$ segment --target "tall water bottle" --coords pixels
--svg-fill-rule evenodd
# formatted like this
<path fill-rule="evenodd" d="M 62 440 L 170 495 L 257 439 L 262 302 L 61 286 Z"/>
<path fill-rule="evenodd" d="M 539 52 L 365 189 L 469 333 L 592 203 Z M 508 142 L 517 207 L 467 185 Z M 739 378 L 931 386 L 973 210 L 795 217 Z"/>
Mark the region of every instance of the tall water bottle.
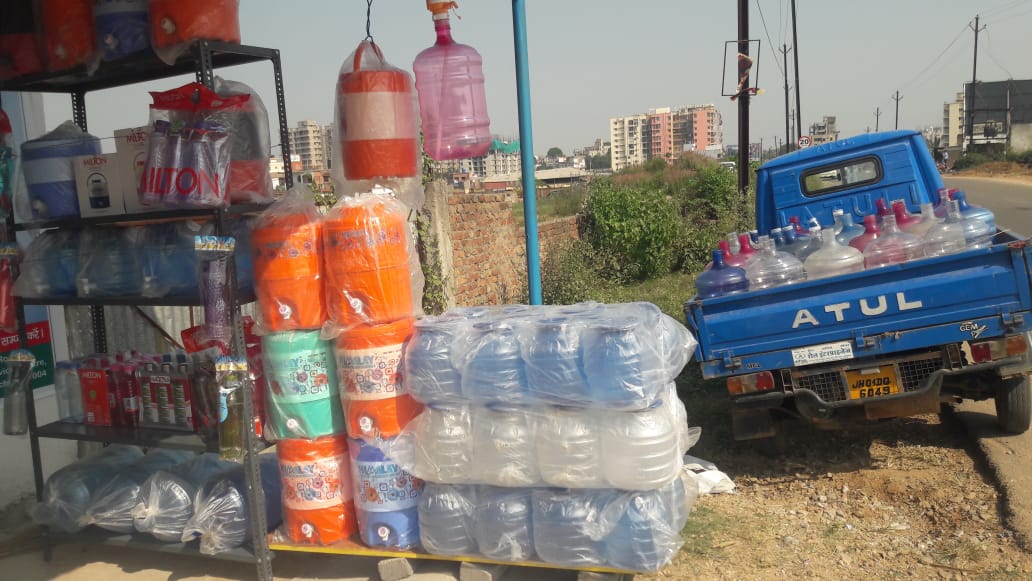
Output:
<path fill-rule="evenodd" d="M 504 488 L 480 485 L 477 489 L 477 504 L 474 527 L 476 543 L 480 554 L 491 559 L 517 562 L 531 560 L 536 552 L 532 534 L 532 504 L 530 488 Z"/>
<path fill-rule="evenodd" d="M 548 485 L 566 488 L 597 488 L 606 486 L 604 476 L 599 469 L 602 464 L 600 432 L 601 426 L 593 411 L 582 408 L 553 407 L 545 410 L 538 423 L 536 434 L 536 457 L 542 480 Z"/>
<path fill-rule="evenodd" d="M 749 283 L 744 269 L 726 264 L 724 250 L 714 250 L 712 254 L 713 259 L 712 263 L 713 267 L 699 274 L 695 282 L 698 298 L 702 299 L 713 298 L 729 294 L 749 291 Z"/>
<path fill-rule="evenodd" d="M 623 493 L 614 500 L 605 515 L 605 525 L 614 525 L 610 534 L 606 539 L 606 557 L 609 565 L 617 568 L 639 571 L 655 571 L 670 561 L 680 548 L 680 528 L 676 526 L 677 517 L 674 505 L 677 499 L 668 492 L 671 487 L 684 487 L 678 478 L 666 488 L 654 491 Z"/>
<path fill-rule="evenodd" d="M 409 425 L 415 441 L 414 469 L 415 473 L 428 480 L 436 482 L 453 483 L 472 482 L 473 442 L 472 418 L 469 406 L 446 404 L 431 404 Z"/>
<path fill-rule="evenodd" d="M 671 409 L 661 404 L 644 410 L 633 412 L 612 412 L 603 417 L 601 432 L 601 442 L 603 458 L 603 473 L 610 486 L 626 490 L 649 490 L 658 488 L 670 482 L 682 467 Z"/>
<path fill-rule="evenodd" d="M 741 244 L 741 240 L 736 240 L 736 244 L 731 246 L 729 252 L 725 252 L 724 259 L 726 265 L 742 268 L 747 260 L 752 256 L 753 251 L 751 246 L 743 247 Z"/>
<path fill-rule="evenodd" d="M 3 434 L 18 435 L 25 434 L 28 430 L 27 398 L 32 397 L 30 388 L 31 376 L 31 369 L 35 361 L 33 354 L 29 350 L 19 349 L 10 354 L 6 362 L 7 373 L 6 390 L 4 398 Z"/>
<path fill-rule="evenodd" d="M 850 246 L 841 244 L 838 238 L 834 234 L 832 228 L 828 228 L 823 231 L 821 248 L 809 256 L 804 263 L 804 268 L 809 280 L 834 276 L 864 270 L 864 257 L 860 251 Z"/>
<path fill-rule="evenodd" d="M 604 562 L 605 558 L 600 523 L 608 501 L 615 495 L 609 490 L 587 490 L 542 488 L 533 490 L 533 531 L 534 545 L 539 558 L 548 563 L 571 567 L 598 565 Z"/>
<path fill-rule="evenodd" d="M 849 245 L 852 240 L 865 232 L 865 227 L 855 223 L 852 213 L 844 213 L 841 217 L 841 230 L 835 234 L 840 245 Z"/>
<path fill-rule="evenodd" d="M 542 480 L 537 465 L 533 419 L 525 409 L 509 406 L 493 405 L 484 407 L 474 407 L 472 411 L 473 421 L 473 462 L 471 467 L 474 480 L 479 483 L 510 487 L 537 485 Z"/>
<path fill-rule="evenodd" d="M 457 4 L 450 0 L 428 0 L 427 7 L 432 12 L 437 39 L 435 45 L 421 52 L 413 63 L 424 137 L 424 148 L 430 157 L 439 161 L 477 157 L 486 154 L 491 144 L 481 55 L 470 46 L 457 43 L 452 39 L 448 11 Z"/>
<path fill-rule="evenodd" d="M 947 213 L 948 203 L 952 198 L 952 194 L 957 191 L 956 189 L 942 188 L 937 189 L 937 198 L 934 207 L 935 216 L 941 220 L 946 218 Z"/>
<path fill-rule="evenodd" d="M 518 339 L 513 325 L 504 321 L 485 321 L 474 324 L 468 351 L 464 355 L 460 370 L 462 392 L 470 400 L 484 403 L 501 402 L 518 403 L 524 401 L 527 396 L 526 376 Z"/>
<path fill-rule="evenodd" d="M 802 262 L 797 258 L 787 252 L 777 251 L 774 242 L 768 239 L 763 242 L 764 246 L 756 258 L 747 264 L 746 273 L 751 290 L 764 289 L 804 281 L 806 277 Z"/>
<path fill-rule="evenodd" d="M 741 249 L 739 236 L 737 232 L 731 232 L 726 235 L 726 239 L 727 239 L 730 245 L 731 254 L 738 254 Z"/>
<path fill-rule="evenodd" d="M 966 193 L 962 191 L 958 191 L 953 194 L 953 198 L 957 201 L 961 216 L 966 220 L 979 220 L 985 223 L 988 229 L 987 233 L 975 223 L 970 226 L 965 226 L 966 237 L 968 241 L 968 246 L 974 248 L 985 248 L 991 245 L 992 236 L 996 233 L 996 227 L 994 214 L 985 208 L 972 205 L 967 202 Z"/>
<path fill-rule="evenodd" d="M 880 229 L 878 223 L 878 218 L 874 215 L 869 215 L 864 217 L 864 224 L 865 230 L 863 234 L 852 239 L 849 243 L 849 245 L 863 252 L 866 248 L 868 244 L 877 238 L 880 234 Z"/>
<path fill-rule="evenodd" d="M 453 360 L 453 348 L 466 326 L 464 319 L 431 316 L 416 321 L 413 334 L 405 346 L 403 380 L 409 391 L 416 400 L 430 404 L 462 401 L 461 378 Z"/>
<path fill-rule="evenodd" d="M 408 548 L 419 543 L 418 505 L 424 482 L 403 471 L 399 465 L 384 455 L 382 451 L 362 440 L 351 439 L 348 446 L 352 464 L 353 489 L 360 534 L 363 542 L 370 547 Z"/>
<path fill-rule="evenodd" d="M 892 203 L 892 210 L 896 220 L 897 225 L 902 231 L 907 231 L 909 226 L 913 225 L 921 221 L 921 217 L 910 214 L 904 200 L 894 200 Z"/>
<path fill-rule="evenodd" d="M 591 399 L 595 407 L 630 410 L 643 408 L 653 403 L 663 387 L 664 367 L 660 354 L 647 330 L 640 325 L 638 319 L 630 316 L 616 316 L 592 322 L 585 327 L 582 335 L 584 368 L 591 391 Z"/>
<path fill-rule="evenodd" d="M 723 252 L 726 264 L 727 257 L 731 256 L 731 251 L 730 244 L 728 240 L 719 240 L 718 243 L 718 249 Z M 704 270 L 705 271 L 711 270 L 714 266 L 714 262 L 712 260 L 705 265 Z"/>
<path fill-rule="evenodd" d="M 590 390 L 582 367 L 580 326 L 574 318 L 554 317 L 532 321 L 519 335 L 522 356 L 525 366 L 527 381 L 530 397 L 536 401 L 560 405 L 584 405 L 590 400 Z"/>
<path fill-rule="evenodd" d="M 921 203 L 921 210 L 918 221 L 912 222 L 900 229 L 919 237 L 923 237 L 934 225 L 942 221 L 935 216 L 934 207 L 931 203 Z"/>
<path fill-rule="evenodd" d="M 945 221 L 932 226 L 922 239 L 923 255 L 927 257 L 941 256 L 963 251 L 967 248 L 967 242 L 957 201 L 950 200 L 947 204 L 947 212 Z"/>
<path fill-rule="evenodd" d="M 58 404 L 59 418 L 62 422 L 71 423 L 83 423 L 84 414 L 81 388 L 78 375 L 78 363 L 73 361 L 63 361 L 56 364 L 55 375 L 55 390 Z"/>
<path fill-rule="evenodd" d="M 428 553 L 446 556 L 468 556 L 477 554 L 477 546 L 475 534 L 476 490 L 474 486 L 427 483 L 420 500 L 419 509 L 419 524 L 421 545 Z"/>
<path fill-rule="evenodd" d="M 876 217 L 878 225 L 880 226 L 885 216 L 891 215 L 893 214 L 892 210 L 887 201 L 883 198 L 878 198 L 875 200 L 876 212 Z"/>
<path fill-rule="evenodd" d="M 895 215 L 888 215 L 883 218 L 882 231 L 879 237 L 868 244 L 863 253 L 865 268 L 869 269 L 897 264 L 920 258 L 923 252 L 920 239 L 913 235 L 902 231 L 897 227 Z"/>
<path fill-rule="evenodd" d="M 739 262 L 739 264 L 728 262 L 729 265 L 745 268 L 749 261 L 756 257 L 756 251 L 754 247 L 749 234 L 739 234 L 740 249 L 738 253 L 735 257 Z"/>
<path fill-rule="evenodd" d="M 785 236 L 783 228 L 772 228 L 770 232 L 769 236 L 771 240 L 773 240 L 776 249 L 780 251 L 785 249 L 784 248 L 787 244 L 786 236 Z"/>
<path fill-rule="evenodd" d="M 811 227 L 806 238 L 799 238 L 798 244 L 794 250 L 793 254 L 801 261 L 805 262 L 807 258 L 822 247 L 821 231 L 819 227 Z"/>

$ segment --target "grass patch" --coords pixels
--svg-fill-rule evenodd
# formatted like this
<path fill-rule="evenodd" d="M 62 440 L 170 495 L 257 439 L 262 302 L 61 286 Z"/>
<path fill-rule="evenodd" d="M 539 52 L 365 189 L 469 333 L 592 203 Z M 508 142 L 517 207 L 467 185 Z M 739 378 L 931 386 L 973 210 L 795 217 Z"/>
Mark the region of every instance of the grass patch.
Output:
<path fill-rule="evenodd" d="M 691 555 L 702 557 L 711 557 L 719 553 L 722 549 L 716 546 L 719 537 L 726 533 L 734 530 L 741 523 L 736 523 L 733 519 L 705 506 L 700 506 L 697 503 L 682 533 L 684 544 L 682 552 Z"/>
<path fill-rule="evenodd" d="M 552 191 L 545 197 L 536 200 L 537 218 L 542 221 L 576 215 L 581 209 L 587 192 L 580 188 L 575 187 Z M 512 204 L 513 217 L 517 224 L 522 226 L 525 222 L 524 213 L 524 205 L 522 199 Z"/>
<path fill-rule="evenodd" d="M 679 321 L 684 323 L 683 303 L 695 295 L 694 279 L 696 275 L 676 272 L 641 282 L 617 286 L 611 286 L 595 289 L 591 298 L 600 302 L 611 303 L 646 301 L 656 304 L 663 312 Z"/>

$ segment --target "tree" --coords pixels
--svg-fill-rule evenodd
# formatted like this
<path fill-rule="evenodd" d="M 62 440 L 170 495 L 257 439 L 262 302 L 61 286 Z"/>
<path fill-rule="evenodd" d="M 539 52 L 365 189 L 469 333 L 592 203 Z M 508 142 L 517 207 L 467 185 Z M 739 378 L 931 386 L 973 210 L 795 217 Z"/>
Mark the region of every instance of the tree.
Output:
<path fill-rule="evenodd" d="M 561 149 L 557 147 L 551 147 L 547 152 L 546 157 L 552 158 L 565 157 Z"/>
<path fill-rule="evenodd" d="M 611 157 L 608 153 L 604 155 L 592 156 L 589 159 L 588 165 L 590 169 L 607 169 L 611 168 Z"/>

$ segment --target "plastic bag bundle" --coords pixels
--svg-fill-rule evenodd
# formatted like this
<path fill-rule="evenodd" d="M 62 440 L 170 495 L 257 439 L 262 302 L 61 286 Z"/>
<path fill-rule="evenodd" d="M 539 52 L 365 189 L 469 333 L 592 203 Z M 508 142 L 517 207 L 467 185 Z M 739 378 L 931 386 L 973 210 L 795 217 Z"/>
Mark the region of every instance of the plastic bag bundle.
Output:
<path fill-rule="evenodd" d="M 116 227 L 83 230 L 79 242 L 78 267 L 75 281 L 78 296 L 83 298 L 135 296 L 140 294 L 142 279 L 140 275 L 140 251 L 138 240 L 142 230 L 138 228 L 120 228 Z"/>
<path fill-rule="evenodd" d="M 154 224 L 142 228 L 140 245 L 147 250 L 141 253 L 142 295 L 149 297 L 175 297 L 196 295 L 198 287 L 198 258 L 194 248 L 196 236 L 211 235 L 214 231 L 213 224 L 188 221 L 170 223 Z"/>
<path fill-rule="evenodd" d="M 685 327 L 648 302 L 610 305 L 586 303 L 568 306 L 521 306 L 453 309 L 438 317 L 425 317 L 418 324 L 406 351 L 403 378 L 407 389 L 416 399 L 429 404 L 469 403 L 488 404 L 556 405 L 630 411 L 651 406 L 689 361 L 697 342 Z"/>
<path fill-rule="evenodd" d="M 0 4 L 0 80 L 5 80 L 42 71 L 42 64 L 36 34 L 36 21 L 33 9 L 33 0 L 7 0 Z"/>
<path fill-rule="evenodd" d="M 255 219 L 251 236 L 251 246 L 255 280 L 255 289 L 261 315 L 260 324 L 266 332 L 320 329 L 326 319 L 325 297 L 323 292 L 322 221 L 311 194 L 305 186 L 296 186 Z"/>
<path fill-rule="evenodd" d="M 76 283 L 79 259 L 79 231 L 54 229 L 42 232 L 28 246 L 21 264 L 20 274 L 14 286 L 14 295 L 31 298 L 54 297 L 72 297 L 76 295 Z"/>
<path fill-rule="evenodd" d="M 150 48 L 148 13 L 149 0 L 93 0 L 94 25 L 97 45 L 101 52 L 102 60 L 109 61 L 124 57 Z"/>
<path fill-rule="evenodd" d="M 189 461 L 151 475 L 141 486 L 136 505 L 131 513 L 135 530 L 142 533 L 147 533 L 164 542 L 177 543 L 182 541 L 182 534 L 187 522 L 194 515 L 194 499 L 198 490 L 209 478 L 229 468 L 230 464 L 221 461 L 216 454 L 203 454 Z"/>
<path fill-rule="evenodd" d="M 181 540 L 186 543 L 199 538 L 201 554 L 214 555 L 241 546 L 250 539 L 250 527 L 244 467 L 237 465 L 210 478 L 197 493 L 194 504 L 194 513 L 185 526 Z M 270 531 L 282 522 L 281 496 L 281 479 L 276 455 L 260 455 L 258 459 L 265 499 L 266 520 Z"/>
<path fill-rule="evenodd" d="M 230 116 L 231 131 L 233 135 L 233 143 L 230 166 L 229 186 L 230 198 L 232 203 L 266 203 L 272 201 L 272 183 L 268 161 L 271 154 L 271 143 L 268 112 L 259 95 L 249 86 L 243 83 L 226 80 L 216 76 L 214 83 L 214 91 L 222 96 L 249 95 L 249 99 L 241 108 Z"/>
<path fill-rule="evenodd" d="M 49 526 L 65 532 L 72 533 L 81 531 L 80 517 L 84 514 L 96 492 L 111 479 L 119 469 L 142 457 L 143 453 L 139 448 L 127 446 L 111 445 L 95 454 L 77 461 L 62 468 L 50 476 L 45 485 L 42 500 L 32 508 L 32 518 L 37 524 Z"/>
<path fill-rule="evenodd" d="M 141 486 L 153 474 L 161 470 L 165 470 L 189 460 L 192 454 L 188 452 L 171 450 L 155 450 L 120 470 L 102 487 L 97 491 L 80 520 L 81 526 L 95 525 L 113 532 L 128 533 L 134 530 L 132 511 L 136 505 Z"/>
<path fill-rule="evenodd" d="M 192 42 L 200 39 L 213 40 L 220 40 L 232 43 L 240 43 L 241 39 L 238 14 L 239 10 L 239 0 L 150 0 L 150 27 L 153 46 L 156 54 L 165 62 L 171 66 L 177 59 L 188 51 Z"/>
<path fill-rule="evenodd" d="M 334 324 L 346 330 L 357 325 L 371 325 L 387 323 L 416 315 L 416 307 L 413 298 L 411 274 L 418 266 L 413 269 L 414 243 L 409 231 L 407 219 L 409 211 L 387 188 L 375 188 L 372 192 L 352 198 L 345 198 L 332 208 L 323 221 L 323 248 L 327 313 Z"/>
<path fill-rule="evenodd" d="M 93 7 L 93 0 L 37 0 L 36 8 L 41 27 L 45 53 L 47 69 L 51 71 L 59 71 L 96 61 L 97 53 L 94 34 Z"/>
<path fill-rule="evenodd" d="M 102 152 L 99 139 L 81 130 L 71 121 L 66 121 L 52 131 L 36 139 L 24 142 L 21 147 L 21 167 L 27 185 L 28 197 L 34 219 L 47 219 L 79 216 L 78 198 L 76 188 L 73 158 L 77 156 L 98 155 Z"/>
<path fill-rule="evenodd" d="M 454 484 L 483 484 L 508 487 L 620 488 L 626 490 L 652 490 L 664 487 L 681 472 L 683 452 L 698 440 L 698 428 L 689 429 L 683 408 L 672 385 L 652 407 L 635 411 L 616 411 L 553 406 L 481 405 L 430 405 L 406 426 L 398 438 L 376 441 L 378 445 L 406 471 L 426 481 Z"/>
<path fill-rule="evenodd" d="M 222 97 L 199 83 L 191 83 L 169 91 L 151 93 L 154 102 L 151 108 L 151 130 L 148 153 L 139 195 L 141 203 L 148 206 L 162 204 L 176 206 L 205 207 L 229 206 L 229 169 L 233 145 L 232 134 L 232 120 L 249 101 L 250 95 Z"/>

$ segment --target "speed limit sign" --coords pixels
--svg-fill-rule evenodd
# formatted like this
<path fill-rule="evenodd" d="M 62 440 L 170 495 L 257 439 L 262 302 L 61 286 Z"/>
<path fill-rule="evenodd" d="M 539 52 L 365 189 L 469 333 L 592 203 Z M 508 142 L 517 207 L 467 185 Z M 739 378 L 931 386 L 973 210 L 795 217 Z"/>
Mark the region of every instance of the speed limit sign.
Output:
<path fill-rule="evenodd" d="M 811 144 L 811 139 L 809 135 L 803 135 L 798 138 L 797 144 L 799 148 L 808 148 Z"/>

